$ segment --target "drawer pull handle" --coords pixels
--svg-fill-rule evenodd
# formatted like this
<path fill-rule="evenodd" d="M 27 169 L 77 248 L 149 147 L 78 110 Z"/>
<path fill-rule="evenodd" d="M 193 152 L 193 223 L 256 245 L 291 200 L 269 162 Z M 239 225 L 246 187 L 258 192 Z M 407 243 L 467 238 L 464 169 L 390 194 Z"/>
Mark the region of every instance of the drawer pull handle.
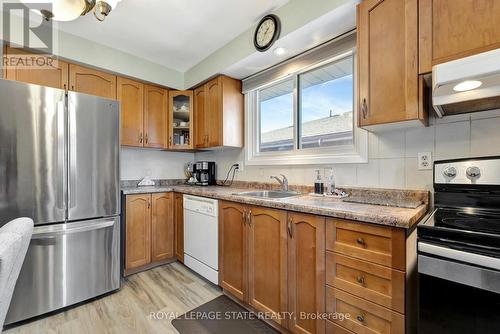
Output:
<path fill-rule="evenodd" d="M 360 323 L 364 323 L 365 322 L 365 318 L 363 314 L 362 316 L 361 313 L 359 316 L 358 314 L 356 318 Z"/>
<path fill-rule="evenodd" d="M 359 245 L 365 246 L 365 242 L 363 238 L 357 238 L 356 241 Z"/>
<path fill-rule="evenodd" d="M 365 277 L 363 276 L 358 276 L 356 279 L 359 284 L 364 285 L 365 283 Z"/>

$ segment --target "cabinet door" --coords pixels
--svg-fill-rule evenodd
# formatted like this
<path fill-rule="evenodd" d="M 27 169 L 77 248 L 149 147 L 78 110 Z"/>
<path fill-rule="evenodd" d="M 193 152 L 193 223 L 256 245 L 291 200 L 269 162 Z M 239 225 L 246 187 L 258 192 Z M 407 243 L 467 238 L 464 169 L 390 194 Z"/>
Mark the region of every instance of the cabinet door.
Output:
<path fill-rule="evenodd" d="M 77 65 L 70 64 L 69 69 L 69 78 L 70 90 L 82 93 L 99 96 L 106 98 L 116 100 L 116 76 L 111 74 L 96 70 Z"/>
<path fill-rule="evenodd" d="M 419 94 L 418 83 L 417 48 L 418 41 L 417 30 L 417 0 L 367 0 L 358 5 L 358 53 L 359 101 L 358 105 L 360 126 L 365 126 L 423 119 L 423 115 L 419 114 L 418 101 Z"/>
<path fill-rule="evenodd" d="M 174 197 L 175 233 L 175 255 L 180 262 L 184 262 L 184 235 L 183 212 L 183 194 L 175 193 Z"/>
<path fill-rule="evenodd" d="M 193 142 L 192 138 L 193 132 L 193 91 L 189 90 L 187 91 L 170 91 L 169 94 L 169 143 L 168 147 L 171 149 L 175 149 L 184 150 L 193 148 Z"/>
<path fill-rule="evenodd" d="M 195 148 L 206 148 L 208 144 L 208 137 L 206 133 L 207 127 L 206 110 L 207 102 L 206 85 L 202 85 L 202 86 L 194 90 L 194 117 L 195 125 L 194 129 L 195 133 L 194 140 L 194 144 Z"/>
<path fill-rule="evenodd" d="M 174 205 L 173 193 L 156 193 L 151 195 L 152 197 L 152 232 L 151 236 L 152 240 L 152 261 L 160 261 L 174 257 L 174 212 L 173 203 Z"/>
<path fill-rule="evenodd" d="M 14 58 L 16 63 L 27 63 L 23 60 L 31 59 L 33 57 L 42 57 L 47 62 L 52 61 L 48 68 L 28 68 L 25 66 L 14 67 L 8 66 L 4 68 L 4 79 L 18 81 L 33 84 L 61 89 L 67 89 L 69 64 L 63 61 L 54 59 L 45 55 L 39 55 L 28 52 L 28 51 L 6 47 L 5 52 L 8 59 Z"/>
<path fill-rule="evenodd" d="M 247 239 L 247 230 L 245 220 L 246 208 L 242 205 L 237 203 L 220 201 L 219 215 L 219 284 L 224 290 L 240 300 L 245 301 L 247 297 Z"/>
<path fill-rule="evenodd" d="M 151 262 L 151 194 L 140 194 L 138 195 L 126 195 L 126 219 L 125 223 L 126 227 L 126 250 L 125 269 L 131 269 L 145 265 Z"/>
<path fill-rule="evenodd" d="M 207 99 L 206 110 L 206 115 L 205 123 L 207 139 L 207 147 L 213 147 L 222 146 L 222 108 L 223 110 L 222 101 L 222 83 L 221 76 L 211 81 L 206 84 Z"/>
<path fill-rule="evenodd" d="M 287 226 L 288 234 L 288 282 L 289 296 L 288 311 L 293 313 L 294 315 L 323 313 L 325 308 L 325 217 L 295 213 L 289 213 Z M 316 320 L 298 316 L 290 319 L 288 328 L 293 333 L 323 333 L 325 328 L 325 324 L 324 320 Z"/>
<path fill-rule="evenodd" d="M 145 136 L 144 147 L 167 148 L 168 124 L 168 114 L 167 110 L 168 104 L 167 97 L 168 99 L 168 90 L 157 86 L 145 85 L 145 98 L 144 102 L 145 110 L 145 117 L 144 128 Z"/>
<path fill-rule="evenodd" d="M 500 1 L 496 0 L 419 0 L 420 73 L 431 72 L 433 65 L 483 52 L 495 49 L 500 47 L 500 26 L 497 21 L 500 16 Z"/>
<path fill-rule="evenodd" d="M 143 127 L 143 101 L 144 87 L 143 83 L 119 77 L 117 79 L 117 91 L 118 99 L 121 103 L 120 107 L 121 125 L 121 145 L 142 147 L 144 142 Z"/>
<path fill-rule="evenodd" d="M 259 207 L 250 207 L 250 213 L 248 241 L 248 280 L 249 304 L 258 310 L 264 312 L 269 312 L 277 316 L 282 312 L 287 311 L 287 242 L 286 219 L 286 211 Z M 285 327 L 286 319 L 282 319 L 275 317 L 276 322 Z"/>

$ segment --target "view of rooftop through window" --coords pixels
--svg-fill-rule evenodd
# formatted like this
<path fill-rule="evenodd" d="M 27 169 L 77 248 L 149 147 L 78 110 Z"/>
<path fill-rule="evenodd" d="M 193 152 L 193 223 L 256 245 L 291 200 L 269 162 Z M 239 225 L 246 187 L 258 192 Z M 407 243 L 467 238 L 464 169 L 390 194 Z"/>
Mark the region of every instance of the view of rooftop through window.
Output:
<path fill-rule="evenodd" d="M 294 82 L 292 78 L 259 91 L 260 113 L 260 151 L 285 151 L 292 150 L 297 139 L 299 148 L 311 148 L 326 147 L 353 144 L 353 57 L 349 56 L 321 67 L 299 75 L 298 126 L 294 126 L 293 94 Z"/>

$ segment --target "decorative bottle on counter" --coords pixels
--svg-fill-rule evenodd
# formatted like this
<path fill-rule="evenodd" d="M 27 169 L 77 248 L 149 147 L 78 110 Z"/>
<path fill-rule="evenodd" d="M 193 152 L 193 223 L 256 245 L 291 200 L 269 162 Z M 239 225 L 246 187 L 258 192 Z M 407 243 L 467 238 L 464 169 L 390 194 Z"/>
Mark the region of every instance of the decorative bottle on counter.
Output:
<path fill-rule="evenodd" d="M 314 190 L 315 194 L 324 194 L 324 185 L 320 174 L 320 170 L 316 170 L 316 179 L 314 183 Z"/>

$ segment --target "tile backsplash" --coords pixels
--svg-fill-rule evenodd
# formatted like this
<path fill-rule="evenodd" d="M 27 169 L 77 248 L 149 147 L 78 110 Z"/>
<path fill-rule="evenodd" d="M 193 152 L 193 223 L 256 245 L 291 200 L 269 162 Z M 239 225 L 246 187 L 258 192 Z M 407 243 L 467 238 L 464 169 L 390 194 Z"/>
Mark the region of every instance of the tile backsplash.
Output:
<path fill-rule="evenodd" d="M 382 133 L 369 133 L 369 161 L 365 164 L 346 164 L 311 166 L 245 166 L 244 171 L 237 172 L 236 180 L 269 182 L 269 176 L 281 173 L 286 174 L 292 184 L 312 184 L 314 177 L 314 170 L 319 169 L 333 168 L 336 178 L 336 185 L 432 190 L 432 170 L 418 170 L 417 163 L 417 156 L 419 152 L 432 152 L 433 160 L 493 155 L 500 155 L 500 110 L 450 116 L 440 119 L 431 116 L 429 127 L 400 130 Z M 195 153 L 195 160 L 205 160 L 216 161 L 218 165 L 218 179 L 225 178 L 228 170 L 232 164 L 238 161 L 244 161 L 244 150 L 238 149 L 224 149 L 217 151 Z"/>
<path fill-rule="evenodd" d="M 158 150 L 149 149 L 131 148 L 122 147 L 121 152 L 121 180 L 137 180 L 141 179 L 149 173 L 152 179 L 184 179 L 184 166 L 189 162 L 194 160 L 194 153 L 185 153 L 169 152 Z"/>

